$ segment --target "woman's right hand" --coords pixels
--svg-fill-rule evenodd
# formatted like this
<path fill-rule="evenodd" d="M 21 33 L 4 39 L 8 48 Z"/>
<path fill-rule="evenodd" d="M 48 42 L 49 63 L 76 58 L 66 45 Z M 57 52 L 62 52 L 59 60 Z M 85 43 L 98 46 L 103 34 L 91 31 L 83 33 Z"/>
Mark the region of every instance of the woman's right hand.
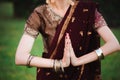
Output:
<path fill-rule="evenodd" d="M 66 33 L 65 40 L 65 44 L 63 56 L 62 62 L 64 67 L 68 67 L 70 64 L 70 51 L 69 53 L 70 49 L 69 51 L 70 47 L 70 43 L 69 45 L 70 42 L 68 33 Z"/>
<path fill-rule="evenodd" d="M 69 53 L 70 59 L 70 63 L 74 66 L 75 66 L 77 61 L 78 61 L 78 58 L 77 58 L 73 49 L 70 37 L 68 33 L 66 34 L 65 43 L 65 51 L 63 52 Z"/>

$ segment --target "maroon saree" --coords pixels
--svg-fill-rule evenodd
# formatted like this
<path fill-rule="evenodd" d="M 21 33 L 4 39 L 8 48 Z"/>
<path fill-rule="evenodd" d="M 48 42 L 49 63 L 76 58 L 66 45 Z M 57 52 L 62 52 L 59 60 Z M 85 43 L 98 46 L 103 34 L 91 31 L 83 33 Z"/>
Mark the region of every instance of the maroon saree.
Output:
<path fill-rule="evenodd" d="M 100 46 L 100 38 L 97 33 L 94 29 L 95 17 L 95 11 L 97 7 L 97 4 L 93 2 L 84 2 L 80 1 L 77 6 L 68 25 L 58 46 L 56 54 L 53 57 L 53 59 L 61 59 L 63 56 L 64 47 L 65 35 L 66 32 L 70 34 L 70 36 L 72 43 L 73 48 L 75 53 L 77 57 L 79 57 L 88 53 L 94 50 Z M 69 68 L 65 68 L 65 72 L 63 73 L 61 72 L 57 73 L 55 72 L 51 69 L 42 68 L 38 68 L 37 76 L 37 80 L 101 80 L 100 75 L 101 72 L 100 67 L 101 66 L 99 60 L 92 62 L 88 64 L 84 65 L 83 73 L 81 75 L 81 66 L 73 67 L 71 64 Z M 67 16 L 68 16 L 71 7 L 69 7 L 68 11 L 67 11 L 65 16 L 61 22 L 57 27 L 55 36 L 53 40 L 50 49 L 49 47 L 49 52 L 47 54 L 45 53 L 44 52 L 43 57 L 47 58 L 51 58 L 50 57 L 57 44 L 58 37 L 65 21 Z"/>

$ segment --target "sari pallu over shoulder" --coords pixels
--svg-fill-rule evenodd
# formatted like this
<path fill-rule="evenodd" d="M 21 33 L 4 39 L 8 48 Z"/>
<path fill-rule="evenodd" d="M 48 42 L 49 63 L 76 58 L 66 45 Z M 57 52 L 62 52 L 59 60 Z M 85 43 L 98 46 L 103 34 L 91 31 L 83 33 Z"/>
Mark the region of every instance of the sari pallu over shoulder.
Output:
<path fill-rule="evenodd" d="M 100 38 L 96 32 L 93 27 L 94 26 L 95 16 L 95 11 L 97 7 L 97 4 L 93 2 L 84 2 L 80 1 L 77 6 L 72 16 L 63 36 L 58 45 L 57 51 L 55 55 L 51 58 L 56 59 L 61 59 L 63 56 L 64 47 L 65 35 L 66 32 L 70 34 L 70 36 L 73 48 L 77 57 L 81 56 L 88 53 L 89 52 L 99 47 L 100 45 Z M 96 79 L 96 77 L 100 76 L 100 63 L 99 61 L 95 61 L 95 62 L 90 63 L 83 66 L 79 66 L 75 67 L 71 66 L 67 68 L 65 68 L 65 72 L 63 73 L 57 73 L 55 72 L 51 69 L 46 69 L 42 68 L 40 69 L 38 68 L 37 76 L 37 80 L 102 80 L 99 78 Z M 58 37 L 60 33 L 64 23 L 70 11 L 70 8 L 72 7 L 69 7 L 68 11 L 67 11 L 65 16 L 61 22 L 57 27 L 56 33 L 50 48 L 48 54 L 43 55 L 43 57 L 50 58 L 51 55 L 57 44 Z M 81 67 L 83 70 L 82 75 L 81 72 Z"/>

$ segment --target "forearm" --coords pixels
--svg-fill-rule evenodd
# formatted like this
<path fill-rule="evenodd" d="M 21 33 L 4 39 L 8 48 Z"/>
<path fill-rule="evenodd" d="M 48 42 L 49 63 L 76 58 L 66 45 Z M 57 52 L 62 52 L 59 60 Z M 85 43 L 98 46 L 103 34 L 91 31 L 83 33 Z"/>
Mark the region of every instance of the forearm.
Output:
<path fill-rule="evenodd" d="M 108 55 L 116 51 L 119 51 L 120 50 L 120 46 L 118 42 L 113 41 L 109 41 L 111 42 L 108 42 L 102 46 L 101 47 L 101 48 L 103 52 L 104 56 Z"/>
<path fill-rule="evenodd" d="M 93 51 L 89 53 L 80 57 L 76 58 L 75 57 L 75 56 L 72 57 L 73 61 L 72 59 L 73 62 L 73 65 L 76 66 L 77 66 L 89 63 L 94 61 L 98 59 L 99 59 L 99 58 L 96 53 L 97 52 Z M 120 46 L 117 44 L 115 44 L 111 42 L 109 43 L 109 42 L 100 47 L 102 49 L 104 57 L 105 56 L 107 56 L 109 54 L 118 50 L 120 50 Z"/>
<path fill-rule="evenodd" d="M 53 68 L 55 64 L 55 62 L 54 61 L 58 59 L 52 59 L 39 57 L 34 57 L 32 60 L 30 65 L 32 66 L 39 67 L 49 68 Z M 64 57 L 62 60 L 61 58 L 62 66 L 64 67 L 68 67 L 70 65 L 67 63 L 70 63 L 68 59 L 67 61 Z M 58 61 L 60 61 L 59 59 Z M 66 56 L 66 58 L 67 58 L 67 57 Z"/>
<path fill-rule="evenodd" d="M 28 60 L 30 62 L 29 65 L 29 66 L 36 67 L 50 68 L 55 68 L 53 67 L 57 64 L 53 61 L 55 61 L 55 59 L 43 58 L 42 57 L 34 56 L 31 55 L 32 59 L 30 61 L 29 58 L 30 54 L 19 54 L 21 55 L 16 54 L 15 63 L 17 64 L 15 65 L 28 66 Z M 66 62 L 66 59 L 61 59 L 62 64 L 61 62 L 62 66 L 63 67 L 67 67 L 70 65 L 68 63 L 69 61 Z M 60 61 L 59 59 L 58 61 Z"/>
<path fill-rule="evenodd" d="M 16 52 L 15 61 L 16 65 L 27 65 L 28 58 L 29 58 L 32 47 L 34 42 L 35 38 L 32 37 L 26 34 L 24 34 L 21 39 Z M 33 56 L 33 58 L 30 63 L 30 66 L 41 67 L 50 67 L 54 66 L 52 65 L 53 63 L 51 59 L 47 60 L 49 59 L 45 59 L 40 57 Z"/>
<path fill-rule="evenodd" d="M 105 44 L 104 45 L 100 47 L 102 51 L 104 56 L 106 56 L 116 51 L 120 50 L 120 45 L 117 39 L 112 32 L 108 27 L 109 26 L 104 26 L 99 29 L 97 31 L 102 38 L 105 42 Z M 77 61 L 75 61 L 75 65 L 80 65 L 84 64 L 89 63 L 98 59 L 99 58 L 96 53 L 97 52 L 93 51 L 85 55 L 78 58 L 77 57 Z"/>
<path fill-rule="evenodd" d="M 94 61 L 98 59 L 98 58 L 97 54 L 93 51 L 94 52 L 91 52 L 87 54 L 77 58 L 72 58 L 72 64 L 73 66 L 77 66 L 89 63 Z"/>
<path fill-rule="evenodd" d="M 110 54 L 116 51 L 120 50 L 120 45 L 117 39 L 110 29 L 109 30 L 108 26 L 104 26 L 99 29 L 97 31 L 103 40 L 104 40 L 105 44 L 102 46 L 101 47 L 102 50 L 104 55 L 105 55 L 105 56 Z"/>
<path fill-rule="evenodd" d="M 52 59 L 48 59 L 40 57 L 37 57 L 35 55 L 31 61 L 30 66 L 39 67 L 49 68 L 53 68 L 54 60 Z"/>

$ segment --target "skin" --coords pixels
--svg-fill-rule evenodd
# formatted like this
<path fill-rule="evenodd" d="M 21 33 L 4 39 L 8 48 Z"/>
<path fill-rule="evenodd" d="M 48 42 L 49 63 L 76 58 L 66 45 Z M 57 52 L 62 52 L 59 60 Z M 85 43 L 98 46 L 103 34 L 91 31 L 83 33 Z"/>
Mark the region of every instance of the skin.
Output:
<path fill-rule="evenodd" d="M 67 10 L 70 5 L 70 2 L 69 4 L 67 0 L 54 0 L 54 3 L 50 3 L 48 4 L 52 9 L 55 13 L 62 17 L 64 17 L 65 14 Z"/>

